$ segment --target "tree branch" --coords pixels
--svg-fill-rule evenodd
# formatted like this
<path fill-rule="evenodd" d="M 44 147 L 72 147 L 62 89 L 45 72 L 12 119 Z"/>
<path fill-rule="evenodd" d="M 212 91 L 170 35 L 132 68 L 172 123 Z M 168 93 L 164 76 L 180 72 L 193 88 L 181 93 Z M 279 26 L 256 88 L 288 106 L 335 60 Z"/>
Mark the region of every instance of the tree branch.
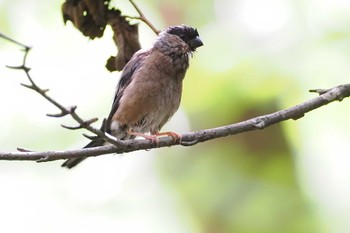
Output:
<path fill-rule="evenodd" d="M 158 143 L 154 143 L 150 140 L 127 140 L 123 141 L 103 132 L 104 123 L 100 130 L 90 125 L 98 119 L 94 118 L 89 120 L 83 120 L 76 112 L 76 107 L 65 107 L 47 94 L 48 90 L 40 88 L 34 81 L 29 74 L 30 68 L 26 66 L 26 59 L 31 47 L 20 43 L 0 33 L 0 37 L 12 42 L 23 47 L 25 52 L 22 65 L 13 67 L 9 66 L 10 68 L 23 70 L 25 72 L 30 84 L 21 84 L 25 87 L 35 91 L 58 108 L 61 112 L 57 114 L 48 114 L 48 116 L 55 117 L 61 117 L 69 115 L 80 125 L 73 127 L 64 126 L 65 128 L 74 129 L 86 129 L 113 145 L 75 150 L 59 151 L 52 151 L 36 152 L 22 148 L 18 148 L 18 152 L 0 152 L 0 160 L 12 160 L 33 161 L 42 162 L 81 157 L 90 157 L 113 153 L 126 153 L 138 150 L 148 150 L 154 148 L 168 147 L 176 145 L 188 146 L 192 146 L 198 143 L 206 141 L 250 131 L 263 129 L 274 124 L 291 119 L 297 120 L 305 115 L 306 113 L 335 101 L 340 101 L 344 98 L 350 96 L 350 84 L 341 85 L 328 89 L 318 89 L 310 90 L 310 92 L 317 92 L 319 96 L 297 105 L 290 108 L 254 118 L 234 124 L 182 134 L 181 141 L 175 141 L 170 137 L 164 137 L 160 138 Z"/>
<path fill-rule="evenodd" d="M 157 146 L 149 140 L 128 140 L 124 141 L 123 145 L 117 147 L 113 145 L 91 148 L 80 149 L 76 150 L 58 151 L 32 152 L 24 149 L 21 152 L 0 152 L 0 160 L 18 160 L 44 162 L 71 158 L 100 156 L 101 155 L 115 153 L 120 154 L 140 150 L 148 150 L 154 148 L 168 147 L 176 145 L 192 146 L 198 143 L 219 138 L 246 132 L 250 131 L 263 129 L 267 127 L 290 119 L 297 120 L 304 116 L 306 113 L 335 101 L 340 101 L 344 98 L 350 96 L 350 84 L 344 84 L 326 90 L 312 90 L 310 91 L 323 93 L 319 95 L 319 96 L 297 105 L 290 108 L 269 114 L 256 117 L 248 120 L 233 124 L 210 129 L 207 129 L 183 134 L 181 142 L 176 142 L 170 137 L 161 137 Z"/>
<path fill-rule="evenodd" d="M 24 53 L 23 63 L 19 66 L 7 66 L 8 68 L 15 69 L 23 70 L 25 73 L 30 83 L 31 84 L 20 84 L 29 89 L 33 90 L 39 94 L 52 104 L 58 108 L 62 112 L 55 114 L 47 114 L 47 116 L 54 117 L 63 117 L 69 114 L 79 125 L 74 127 L 66 126 L 62 125 L 62 127 L 73 130 L 76 129 L 81 129 L 83 128 L 93 133 L 99 137 L 112 144 L 116 146 L 123 146 L 124 142 L 104 132 L 100 129 L 95 128 L 91 126 L 92 123 L 97 121 L 97 117 L 89 120 L 85 120 L 79 116 L 76 112 L 77 106 L 65 107 L 53 98 L 46 93 L 50 90 L 48 89 L 43 89 L 36 84 L 32 78 L 30 74 L 30 68 L 26 66 L 26 60 L 28 56 L 29 52 L 31 48 L 8 37 L 0 33 L 0 37 L 5 39 L 20 46 L 24 47 Z"/>
<path fill-rule="evenodd" d="M 131 19 L 137 19 L 143 21 L 146 25 L 152 29 L 155 34 L 159 34 L 160 31 L 150 22 L 141 10 L 133 0 L 129 0 L 129 1 L 133 6 L 138 13 L 139 15 L 138 17 L 134 17 L 128 16 L 127 17 Z"/>

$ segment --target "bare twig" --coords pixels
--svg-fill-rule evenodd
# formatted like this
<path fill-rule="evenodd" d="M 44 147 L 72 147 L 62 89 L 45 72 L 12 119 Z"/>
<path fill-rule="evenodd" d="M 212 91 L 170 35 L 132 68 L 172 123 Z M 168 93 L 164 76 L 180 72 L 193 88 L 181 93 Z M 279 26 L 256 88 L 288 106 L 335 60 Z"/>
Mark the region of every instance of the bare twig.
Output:
<path fill-rule="evenodd" d="M 98 120 L 98 118 L 92 118 L 92 119 L 84 121 L 83 124 L 81 124 L 77 126 L 72 126 L 60 125 L 64 128 L 72 130 L 82 129 L 85 128 Z"/>
<path fill-rule="evenodd" d="M 69 107 L 65 107 L 57 101 L 48 95 L 47 93 L 50 89 L 43 89 L 37 85 L 31 77 L 30 72 L 30 68 L 26 66 L 26 60 L 29 52 L 31 48 L 8 37 L 0 33 L 0 37 L 1 37 L 11 42 L 24 47 L 24 53 L 23 63 L 19 66 L 6 66 L 9 68 L 15 69 L 19 69 L 24 71 L 30 83 L 31 84 L 20 84 L 23 86 L 36 92 L 58 108 L 62 112 L 57 114 L 47 114 L 48 116 L 55 117 L 62 117 L 68 115 L 70 115 L 75 121 L 79 123 L 79 127 L 72 127 L 62 126 L 69 129 L 84 128 L 91 132 L 95 134 L 99 137 L 112 144 L 119 147 L 124 147 L 124 142 L 111 136 L 99 129 L 92 127 L 91 124 L 97 120 L 96 118 L 86 121 L 81 118 L 76 112 L 76 106 Z"/>
<path fill-rule="evenodd" d="M 144 14 L 141 10 L 136 4 L 133 0 L 129 0 L 129 1 L 133 6 L 138 13 L 139 15 L 138 17 L 134 17 L 128 16 L 127 17 L 131 19 L 137 19 L 142 21 L 152 29 L 155 34 L 159 34 L 160 31 L 146 18 Z"/>
<path fill-rule="evenodd" d="M 19 46 L 24 48 L 25 49 L 29 49 L 27 50 L 31 49 L 31 47 L 17 41 L 7 36 L 2 33 L 0 33 L 0 37 L 13 43 L 19 45 Z M 25 61 L 25 58 L 24 59 Z"/>

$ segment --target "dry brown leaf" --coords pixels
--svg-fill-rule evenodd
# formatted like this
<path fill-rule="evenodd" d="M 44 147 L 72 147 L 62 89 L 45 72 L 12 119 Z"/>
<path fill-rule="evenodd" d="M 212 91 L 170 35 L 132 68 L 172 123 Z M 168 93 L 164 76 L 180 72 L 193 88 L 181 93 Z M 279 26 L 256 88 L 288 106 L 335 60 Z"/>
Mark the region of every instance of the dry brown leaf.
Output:
<path fill-rule="evenodd" d="M 122 16 L 120 11 L 116 9 L 108 9 L 110 0 L 67 0 L 62 6 L 62 10 L 64 22 L 71 21 L 76 28 L 91 39 L 102 37 L 106 25 L 110 25 L 114 33 L 113 39 L 118 49 L 118 53 L 116 57 L 112 56 L 108 59 L 106 66 L 109 71 L 122 70 L 126 63 L 129 61 L 133 54 L 141 48 L 138 35 L 138 24 L 132 24 L 123 16 Z"/>
<path fill-rule="evenodd" d="M 121 16 L 121 11 L 111 11 L 108 15 L 108 24 L 111 25 L 114 34 L 113 38 L 118 49 L 118 53 L 116 57 L 112 56 L 108 59 L 106 66 L 109 71 L 122 70 L 126 63 L 129 61 L 133 54 L 141 48 L 139 41 L 138 32 L 138 24 L 131 24 L 127 21 L 125 17 Z"/>
<path fill-rule="evenodd" d="M 106 17 L 108 9 L 108 1 L 96 0 L 67 0 L 62 6 L 62 11 L 64 22 L 71 21 L 76 28 L 80 30 L 83 34 L 91 39 L 102 37 L 104 30 L 106 26 Z"/>

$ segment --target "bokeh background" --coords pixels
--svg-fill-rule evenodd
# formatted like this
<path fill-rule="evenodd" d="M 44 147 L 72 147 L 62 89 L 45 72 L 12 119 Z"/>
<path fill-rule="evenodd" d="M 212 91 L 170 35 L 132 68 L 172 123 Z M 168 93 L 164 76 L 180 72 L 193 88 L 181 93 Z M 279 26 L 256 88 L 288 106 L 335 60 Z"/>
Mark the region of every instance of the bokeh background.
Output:
<path fill-rule="evenodd" d="M 350 161 L 349 142 L 350 138 L 349 101 L 345 100 L 314 111 L 297 121 L 289 121 L 263 130 L 215 140 L 187 148 L 176 147 L 118 155 L 109 155 L 89 159 L 74 170 L 60 169 L 61 161 L 46 163 L 0 161 L 0 231 L 9 233 L 26 232 L 99 232 L 235 233 L 350 233 Z M 182 107 L 165 128 L 180 133 L 229 124 L 292 106 L 314 97 L 308 90 L 315 88 L 326 88 L 350 82 L 350 0 L 177 0 L 136 1 L 151 21 L 159 28 L 182 23 L 197 27 L 205 46 L 198 49 L 185 80 Z M 49 94 L 65 105 L 78 105 L 77 112 L 86 118 L 97 117 L 101 119 L 108 114 L 119 74 L 108 72 L 104 67 L 106 59 L 116 51 L 109 28 L 102 39 L 88 40 L 69 23 L 64 26 L 60 10 L 63 1 L 0 0 L 0 32 L 33 47 L 28 59 L 32 77 L 42 88 L 50 88 Z M 24 72 L 6 69 L 4 65 L 20 65 L 23 54 L 17 46 L 0 38 L 0 129 L 0 151 L 15 151 L 18 146 L 40 151 L 74 149 L 82 147 L 88 141 L 80 134 L 84 131 L 71 131 L 61 128 L 60 124 L 76 125 L 70 118 L 55 119 L 46 117 L 45 113 L 57 113 L 56 109 L 35 93 L 18 85 L 27 82 Z M 150 46 L 155 37 L 152 31 L 141 23 L 140 32 L 142 47 Z M 116 0 L 115 4 L 127 15 L 138 15 L 127 0 Z"/>

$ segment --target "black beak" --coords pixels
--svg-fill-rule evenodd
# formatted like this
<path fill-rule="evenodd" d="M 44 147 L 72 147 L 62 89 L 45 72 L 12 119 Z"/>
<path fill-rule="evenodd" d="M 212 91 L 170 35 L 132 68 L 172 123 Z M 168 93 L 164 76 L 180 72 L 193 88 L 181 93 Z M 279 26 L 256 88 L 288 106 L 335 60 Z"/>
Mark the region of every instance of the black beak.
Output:
<path fill-rule="evenodd" d="M 192 51 L 193 49 L 193 51 L 197 48 L 203 46 L 203 43 L 201 39 L 197 36 L 196 38 L 192 39 L 189 41 L 188 40 L 188 44 Z"/>

